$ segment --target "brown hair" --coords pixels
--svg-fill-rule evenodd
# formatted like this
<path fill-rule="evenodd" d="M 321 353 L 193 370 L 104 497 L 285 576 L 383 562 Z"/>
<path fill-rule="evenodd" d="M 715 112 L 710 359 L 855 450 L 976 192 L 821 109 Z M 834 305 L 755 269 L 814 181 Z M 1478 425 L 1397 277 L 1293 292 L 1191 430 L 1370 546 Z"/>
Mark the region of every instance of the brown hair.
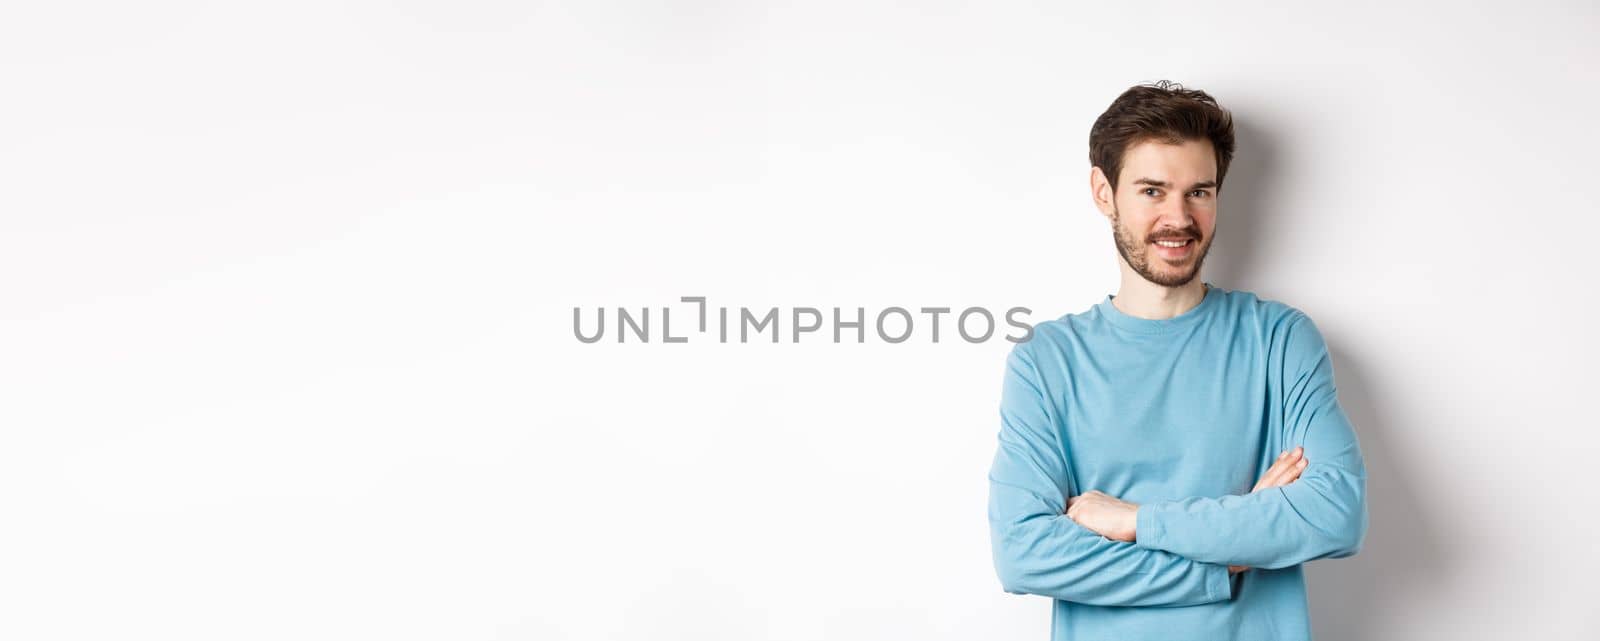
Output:
<path fill-rule="evenodd" d="M 1097 119 L 1091 129 L 1089 141 L 1089 158 L 1092 166 L 1102 168 L 1115 192 L 1124 154 L 1134 144 L 1153 140 L 1169 144 L 1178 144 L 1188 140 L 1210 140 L 1216 157 L 1218 191 L 1234 152 L 1234 137 L 1231 114 L 1219 106 L 1216 100 L 1204 91 L 1185 89 L 1178 83 L 1162 80 L 1155 83 L 1135 86 L 1122 93 Z"/>

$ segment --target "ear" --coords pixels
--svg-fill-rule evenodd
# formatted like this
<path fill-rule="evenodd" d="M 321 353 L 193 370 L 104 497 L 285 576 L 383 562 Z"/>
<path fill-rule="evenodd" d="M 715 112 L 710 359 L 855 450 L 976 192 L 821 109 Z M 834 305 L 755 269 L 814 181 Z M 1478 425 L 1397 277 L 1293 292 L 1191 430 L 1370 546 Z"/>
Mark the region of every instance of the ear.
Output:
<path fill-rule="evenodd" d="M 1090 180 L 1091 195 L 1097 208 L 1109 220 L 1114 210 L 1114 192 L 1106 175 L 1097 165 L 1091 168 Z"/>

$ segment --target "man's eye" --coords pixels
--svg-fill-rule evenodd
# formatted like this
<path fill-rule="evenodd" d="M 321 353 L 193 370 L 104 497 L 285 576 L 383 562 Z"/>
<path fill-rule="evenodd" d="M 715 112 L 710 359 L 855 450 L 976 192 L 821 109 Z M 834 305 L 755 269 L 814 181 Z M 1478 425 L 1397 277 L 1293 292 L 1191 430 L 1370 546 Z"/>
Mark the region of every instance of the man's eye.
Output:
<path fill-rule="evenodd" d="M 1150 193 L 1158 190 L 1153 187 L 1148 187 L 1143 190 L 1143 194 L 1151 196 L 1157 195 L 1154 193 Z"/>
<path fill-rule="evenodd" d="M 1209 192 L 1202 190 L 1195 190 L 1192 194 L 1202 198 L 1209 196 Z"/>

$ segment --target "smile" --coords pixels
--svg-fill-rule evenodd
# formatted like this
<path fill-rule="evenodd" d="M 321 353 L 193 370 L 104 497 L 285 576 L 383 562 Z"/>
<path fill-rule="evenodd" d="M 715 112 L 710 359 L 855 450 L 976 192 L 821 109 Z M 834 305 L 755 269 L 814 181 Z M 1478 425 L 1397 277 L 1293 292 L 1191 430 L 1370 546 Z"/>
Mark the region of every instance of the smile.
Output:
<path fill-rule="evenodd" d="M 1156 252 L 1163 258 L 1171 260 L 1183 259 L 1191 254 L 1194 244 L 1194 238 L 1179 240 L 1163 240 L 1151 241 L 1156 248 Z"/>

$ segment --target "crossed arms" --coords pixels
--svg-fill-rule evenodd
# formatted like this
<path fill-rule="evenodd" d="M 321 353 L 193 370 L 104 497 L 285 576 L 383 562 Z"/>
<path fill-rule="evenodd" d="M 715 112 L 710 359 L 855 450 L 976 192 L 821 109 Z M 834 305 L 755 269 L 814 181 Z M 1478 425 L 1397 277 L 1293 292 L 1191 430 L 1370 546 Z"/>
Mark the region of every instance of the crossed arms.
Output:
<path fill-rule="evenodd" d="M 1337 403 L 1331 364 L 1323 339 L 1309 318 L 1297 312 L 1287 327 L 1275 374 L 1285 384 L 1281 442 L 1302 448 L 1301 458 L 1287 465 L 1281 457 L 1249 494 L 1217 497 L 1193 497 L 1134 505 L 1094 491 L 1067 499 L 1070 474 L 1065 449 L 1034 361 L 1023 343 L 1009 355 L 1002 394 L 999 442 L 991 472 L 988 514 L 995 567 L 1005 592 L 1040 595 L 1088 604 L 1122 606 L 1186 606 L 1231 599 L 1230 572 L 1249 567 L 1276 569 L 1324 558 L 1344 558 L 1359 552 L 1367 529 L 1365 470 L 1353 429 Z"/>

